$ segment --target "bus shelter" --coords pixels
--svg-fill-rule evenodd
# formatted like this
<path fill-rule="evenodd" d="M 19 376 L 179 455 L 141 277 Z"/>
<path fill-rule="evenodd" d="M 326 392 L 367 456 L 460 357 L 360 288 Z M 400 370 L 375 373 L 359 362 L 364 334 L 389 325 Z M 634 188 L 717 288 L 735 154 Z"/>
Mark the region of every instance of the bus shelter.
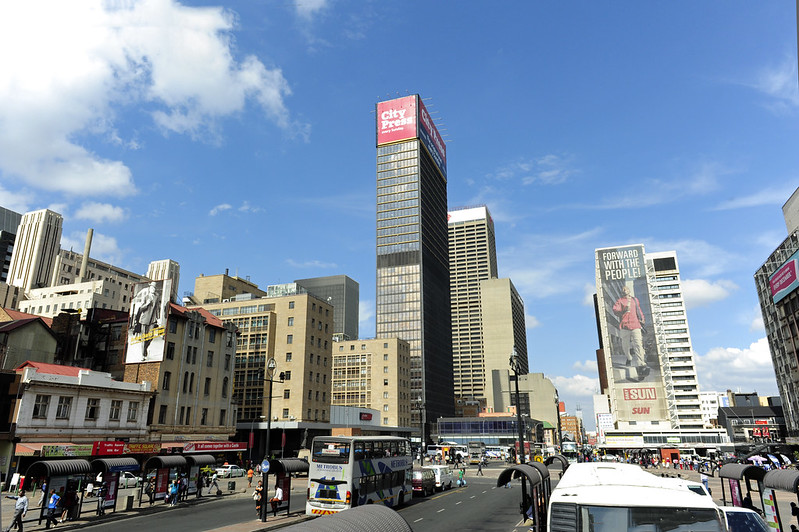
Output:
<path fill-rule="evenodd" d="M 722 490 L 722 500 L 723 504 L 727 504 L 727 491 L 725 487 L 729 489 L 729 502 L 734 506 L 756 509 L 753 504 L 751 495 L 752 491 L 756 492 L 759 499 L 762 491 L 762 483 L 766 473 L 765 469 L 749 464 L 730 463 L 722 466 L 719 472 Z M 752 484 L 753 479 L 755 482 L 755 489 L 753 489 Z M 744 496 L 744 487 L 746 492 Z"/>
<path fill-rule="evenodd" d="M 92 467 L 89 461 L 85 459 L 67 459 L 65 460 L 44 460 L 35 462 L 29 466 L 26 472 L 26 478 L 43 478 L 48 492 L 41 508 L 38 522 L 40 525 L 44 518 L 50 491 L 54 490 L 61 498 L 62 506 L 58 511 L 68 510 L 68 517 L 77 518 L 80 514 L 83 502 L 83 487 L 85 483 L 85 476 L 92 473 Z"/>
<path fill-rule="evenodd" d="M 198 489 L 197 484 L 201 469 L 206 466 L 216 466 L 216 457 L 209 454 L 200 454 L 198 455 L 184 455 L 186 461 L 188 481 L 187 494 L 190 495 L 196 494 Z"/>
<path fill-rule="evenodd" d="M 763 491 L 764 513 L 765 519 L 770 524 L 775 523 L 780 530 L 783 530 L 774 490 L 786 491 L 797 495 L 797 500 L 799 503 L 799 471 L 791 469 L 777 469 L 766 472 L 763 482 Z"/>
<path fill-rule="evenodd" d="M 283 492 L 283 498 L 279 504 L 278 510 L 282 512 L 282 506 L 285 501 L 286 516 L 289 515 L 290 508 L 291 486 L 291 474 L 308 473 L 309 469 L 309 463 L 305 459 L 295 458 L 286 458 L 269 460 L 269 471 L 264 473 L 264 493 L 268 492 L 268 474 L 274 474 L 276 478 L 275 483 L 280 486 Z M 271 505 L 265 502 L 262 502 L 262 521 L 266 520 L 265 516 L 271 508 Z"/>
<path fill-rule="evenodd" d="M 131 457 L 122 457 L 120 458 L 105 458 L 92 460 L 91 465 L 93 473 L 98 474 L 102 486 L 98 493 L 97 508 L 97 515 L 103 515 L 108 507 L 115 512 L 117 507 L 119 482 L 119 477 L 121 472 L 130 471 L 138 471 L 142 468 L 136 459 Z"/>
<path fill-rule="evenodd" d="M 544 461 L 544 465 L 549 466 L 554 463 L 558 463 L 561 468 L 561 474 L 566 471 L 569 466 L 568 458 L 560 454 L 556 454 L 547 457 Z"/>
<path fill-rule="evenodd" d="M 544 479 L 539 468 L 525 463 L 508 467 L 500 473 L 497 482 L 497 487 L 504 487 L 514 478 L 519 478 L 522 483 L 522 492 L 521 513 L 533 521 L 533 529 L 538 532 L 546 530 L 546 515 L 549 498 L 549 492 L 544 489 Z"/>
<path fill-rule="evenodd" d="M 185 471 L 188 464 L 186 458 L 182 455 L 159 455 L 153 456 L 146 461 L 142 469 L 145 475 L 139 495 L 139 507 L 142 503 L 142 494 L 148 483 L 152 482 L 155 486 L 151 486 L 153 500 L 165 500 L 170 481 L 178 478 L 179 471 Z"/>

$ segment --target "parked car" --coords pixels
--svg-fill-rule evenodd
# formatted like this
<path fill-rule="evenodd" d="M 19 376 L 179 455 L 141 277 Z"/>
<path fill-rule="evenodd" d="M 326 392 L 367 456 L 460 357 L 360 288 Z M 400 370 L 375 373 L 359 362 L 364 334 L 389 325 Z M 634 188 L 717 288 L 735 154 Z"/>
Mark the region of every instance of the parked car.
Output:
<path fill-rule="evenodd" d="M 119 478 L 119 487 L 121 488 L 138 487 L 142 480 L 141 477 L 139 477 L 130 472 L 126 471 L 120 473 Z"/>
<path fill-rule="evenodd" d="M 412 482 L 413 492 L 414 496 L 418 494 L 425 497 L 435 492 L 436 488 L 435 473 L 430 469 L 425 468 L 421 469 L 417 469 L 413 470 Z"/>
<path fill-rule="evenodd" d="M 767 532 L 771 530 L 762 517 L 756 512 L 746 508 L 724 506 L 720 508 L 724 514 L 725 520 L 727 527 L 730 532 Z"/>
<path fill-rule="evenodd" d="M 423 469 L 428 469 L 433 471 L 435 476 L 435 488 L 440 491 L 451 489 L 456 481 L 451 467 L 447 465 L 432 465 L 430 466 L 424 466 Z"/>
<path fill-rule="evenodd" d="M 236 465 L 224 465 L 216 468 L 216 473 L 219 478 L 238 477 L 242 477 L 246 475 L 246 470 Z"/>

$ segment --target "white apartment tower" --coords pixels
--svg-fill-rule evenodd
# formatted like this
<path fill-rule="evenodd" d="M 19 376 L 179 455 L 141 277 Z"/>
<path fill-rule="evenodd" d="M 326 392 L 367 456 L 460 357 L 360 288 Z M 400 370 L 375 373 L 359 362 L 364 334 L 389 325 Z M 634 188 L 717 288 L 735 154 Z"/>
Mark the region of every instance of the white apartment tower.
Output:
<path fill-rule="evenodd" d="M 62 215 L 46 209 L 25 213 L 18 228 L 8 276 L 8 284 L 20 288 L 26 293 L 32 289 L 49 286 L 55 260 L 59 252 L 63 221 Z"/>

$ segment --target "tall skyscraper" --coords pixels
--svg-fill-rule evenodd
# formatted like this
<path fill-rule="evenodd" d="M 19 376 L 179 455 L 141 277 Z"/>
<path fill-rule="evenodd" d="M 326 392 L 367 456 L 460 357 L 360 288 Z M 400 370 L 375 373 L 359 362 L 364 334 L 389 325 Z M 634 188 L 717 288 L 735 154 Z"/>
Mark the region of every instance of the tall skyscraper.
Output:
<path fill-rule="evenodd" d="M 149 263 L 146 277 L 152 280 L 157 281 L 171 279 L 171 287 L 170 300 L 176 303 L 177 299 L 180 271 L 180 266 L 178 262 L 170 259 L 161 259 L 163 260 L 153 261 Z"/>
<path fill-rule="evenodd" d="M 345 275 L 330 276 L 295 280 L 296 283 L 321 299 L 330 303 L 334 308 L 333 333 L 339 340 L 353 340 L 358 338 L 359 330 L 359 283 Z"/>
<path fill-rule="evenodd" d="M 409 342 L 411 359 L 411 393 L 413 402 L 421 401 L 424 409 L 412 411 L 414 424 L 420 422 L 420 411 L 428 423 L 442 416 L 451 416 L 454 410 L 447 212 L 447 184 L 446 147 L 418 94 L 378 103 L 376 107 L 377 131 L 377 245 L 376 332 L 378 338 L 398 337 Z"/>
<path fill-rule="evenodd" d="M 596 250 L 597 309 L 601 343 L 599 366 L 606 372 L 600 379 L 609 397 L 610 410 L 618 430 L 629 430 L 646 432 L 667 430 L 700 431 L 704 428 L 696 370 L 681 285 L 676 252 L 645 253 L 643 244 Z"/>
<path fill-rule="evenodd" d="M 26 213 L 23 217 L 18 228 L 8 276 L 8 284 L 19 287 L 26 292 L 34 288 L 40 288 L 49 286 L 55 260 L 59 252 L 63 221 L 62 215 L 46 209 Z"/>
<path fill-rule="evenodd" d="M 16 234 L 19 225 L 21 221 L 22 215 L 11 210 L 0 207 L 0 282 L 7 282 Z"/>

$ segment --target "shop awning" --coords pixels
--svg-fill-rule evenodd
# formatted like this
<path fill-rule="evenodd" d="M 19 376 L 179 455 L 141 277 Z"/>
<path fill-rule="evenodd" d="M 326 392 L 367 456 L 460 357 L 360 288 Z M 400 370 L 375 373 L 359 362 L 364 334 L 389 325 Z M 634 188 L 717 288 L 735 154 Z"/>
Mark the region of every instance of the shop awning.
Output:
<path fill-rule="evenodd" d="M 91 464 L 93 472 L 102 473 L 110 472 L 133 471 L 139 471 L 141 468 L 137 460 L 131 457 L 125 457 L 121 458 L 105 458 L 92 460 Z"/>
<path fill-rule="evenodd" d="M 148 459 L 143 468 L 144 471 L 149 471 L 155 469 L 187 467 L 187 462 L 184 456 L 180 455 L 168 455 L 164 456 L 158 455 L 160 456 L 154 456 Z"/>
<path fill-rule="evenodd" d="M 532 486 L 536 486 L 542 483 L 543 479 L 538 469 L 526 464 L 521 464 L 519 465 L 515 465 L 505 469 L 500 474 L 497 481 L 497 487 L 504 486 L 515 476 L 517 477 L 523 475 L 529 480 Z"/>
<path fill-rule="evenodd" d="M 557 461 L 561 466 L 561 470 L 565 472 L 569 465 L 568 459 L 564 456 L 559 454 L 555 454 L 550 456 L 545 459 L 544 464 L 548 466 Z"/>
<path fill-rule="evenodd" d="M 199 466 L 201 467 L 209 465 L 216 465 L 216 459 L 213 455 L 203 454 L 198 455 L 187 455 L 184 457 L 188 466 Z"/>
<path fill-rule="evenodd" d="M 62 476 L 91 473 L 92 467 L 89 461 L 85 459 L 67 459 L 65 460 L 44 460 L 35 462 L 26 470 L 26 477 L 45 477 Z"/>
<path fill-rule="evenodd" d="M 306 459 L 294 458 L 287 458 L 285 459 L 280 459 L 270 460 L 270 473 L 276 472 L 293 473 L 309 472 L 309 464 Z"/>
<path fill-rule="evenodd" d="M 765 487 L 786 491 L 794 493 L 799 493 L 799 471 L 788 469 L 783 470 L 774 470 L 766 472 L 763 482 Z"/>
<path fill-rule="evenodd" d="M 719 477 L 724 478 L 728 478 L 740 480 L 746 478 L 760 481 L 765 477 L 766 472 L 763 468 L 750 464 L 745 464 L 731 463 L 723 465 L 719 472 Z"/>

